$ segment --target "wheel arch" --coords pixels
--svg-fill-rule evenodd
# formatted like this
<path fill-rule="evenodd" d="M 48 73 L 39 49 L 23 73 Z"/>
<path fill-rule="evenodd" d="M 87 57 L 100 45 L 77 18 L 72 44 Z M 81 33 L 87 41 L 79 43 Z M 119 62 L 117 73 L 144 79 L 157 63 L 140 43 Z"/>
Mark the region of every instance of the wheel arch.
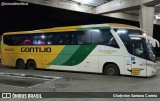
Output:
<path fill-rule="evenodd" d="M 119 67 L 116 63 L 112 62 L 107 62 L 105 63 L 104 63 L 103 67 L 102 72 L 104 75 L 104 70 L 107 65 L 112 64 L 116 65 L 119 70 L 120 74 L 121 72 Z"/>
<path fill-rule="evenodd" d="M 15 63 L 15 67 L 16 65 L 19 60 L 23 60 L 24 62 L 26 61 L 22 58 L 18 58 Z"/>
<path fill-rule="evenodd" d="M 34 61 L 36 63 L 34 59 L 29 59 L 25 62 L 28 63 L 30 61 Z"/>

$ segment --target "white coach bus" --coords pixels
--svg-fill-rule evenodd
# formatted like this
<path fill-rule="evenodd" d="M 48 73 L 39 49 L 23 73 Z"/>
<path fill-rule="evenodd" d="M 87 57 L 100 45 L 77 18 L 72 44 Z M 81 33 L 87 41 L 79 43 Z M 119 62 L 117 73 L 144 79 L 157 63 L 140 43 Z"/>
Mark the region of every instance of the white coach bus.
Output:
<path fill-rule="evenodd" d="M 151 37 L 147 36 L 145 32 L 140 29 L 136 27 L 122 24 L 96 24 L 92 25 L 73 26 L 65 27 L 60 27 L 44 29 L 30 31 L 8 32 L 3 34 L 2 39 L 1 47 L 2 57 L 2 64 L 23 69 L 37 69 L 35 68 L 44 69 L 64 70 L 86 72 L 103 73 L 109 75 L 125 75 L 140 76 L 149 77 L 156 74 L 157 69 L 156 64 L 156 57 L 152 46 L 156 46 L 156 42 L 159 47 L 159 42 Z"/>

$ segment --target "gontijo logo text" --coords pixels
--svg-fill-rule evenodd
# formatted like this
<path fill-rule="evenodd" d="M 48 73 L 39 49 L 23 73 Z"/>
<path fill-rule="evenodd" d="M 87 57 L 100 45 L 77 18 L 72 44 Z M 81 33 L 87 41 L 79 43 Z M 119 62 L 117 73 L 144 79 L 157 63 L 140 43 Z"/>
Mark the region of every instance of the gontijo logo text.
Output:
<path fill-rule="evenodd" d="M 21 47 L 21 52 L 41 52 L 46 53 L 44 52 L 49 53 L 51 52 L 51 48 L 49 47 Z"/>

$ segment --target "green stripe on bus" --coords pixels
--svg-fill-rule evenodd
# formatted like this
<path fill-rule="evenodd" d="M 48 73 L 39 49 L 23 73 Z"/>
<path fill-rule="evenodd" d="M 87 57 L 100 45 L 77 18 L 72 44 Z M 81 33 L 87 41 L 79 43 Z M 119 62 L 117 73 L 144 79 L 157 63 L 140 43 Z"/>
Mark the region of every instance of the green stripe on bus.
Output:
<path fill-rule="evenodd" d="M 65 49 L 62 49 L 62 50 L 58 55 L 50 64 L 51 65 L 60 65 L 66 62 L 77 50 L 80 46 L 81 45 L 67 45 L 63 48 Z"/>
<path fill-rule="evenodd" d="M 82 62 L 93 50 L 97 45 L 81 45 L 78 49 L 72 56 L 68 61 L 61 65 L 68 66 L 73 66 L 78 64 Z"/>
<path fill-rule="evenodd" d="M 96 27 L 84 28 L 78 28 L 77 31 L 87 30 L 100 29 L 107 29 L 111 30 L 111 28 L 107 26 L 105 27 Z"/>

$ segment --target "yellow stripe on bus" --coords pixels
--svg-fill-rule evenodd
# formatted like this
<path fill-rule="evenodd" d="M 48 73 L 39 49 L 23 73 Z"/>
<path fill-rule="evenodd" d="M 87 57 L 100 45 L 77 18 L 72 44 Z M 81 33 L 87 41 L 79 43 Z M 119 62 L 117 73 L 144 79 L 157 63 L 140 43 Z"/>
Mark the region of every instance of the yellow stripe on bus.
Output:
<path fill-rule="evenodd" d="M 27 62 L 27 60 L 30 59 L 34 59 L 36 61 L 37 65 L 37 67 L 42 68 L 46 68 L 48 67 L 47 64 L 54 60 L 63 49 L 65 46 L 66 45 L 61 45 L 49 46 L 45 45 L 47 46 L 43 45 L 45 46 L 10 46 L 8 49 L 8 46 L 3 44 L 3 48 L 4 47 L 2 51 L 2 52 L 5 57 L 7 56 L 9 57 L 5 59 L 8 59 L 6 60 L 5 61 L 13 66 L 15 66 L 16 62 L 17 59 L 19 58 L 24 60 L 26 64 Z M 50 48 L 51 50 L 51 52 L 43 52 L 45 48 Z M 31 48 L 33 49 L 30 49 Z M 41 49 L 38 49 L 39 48 Z"/>

